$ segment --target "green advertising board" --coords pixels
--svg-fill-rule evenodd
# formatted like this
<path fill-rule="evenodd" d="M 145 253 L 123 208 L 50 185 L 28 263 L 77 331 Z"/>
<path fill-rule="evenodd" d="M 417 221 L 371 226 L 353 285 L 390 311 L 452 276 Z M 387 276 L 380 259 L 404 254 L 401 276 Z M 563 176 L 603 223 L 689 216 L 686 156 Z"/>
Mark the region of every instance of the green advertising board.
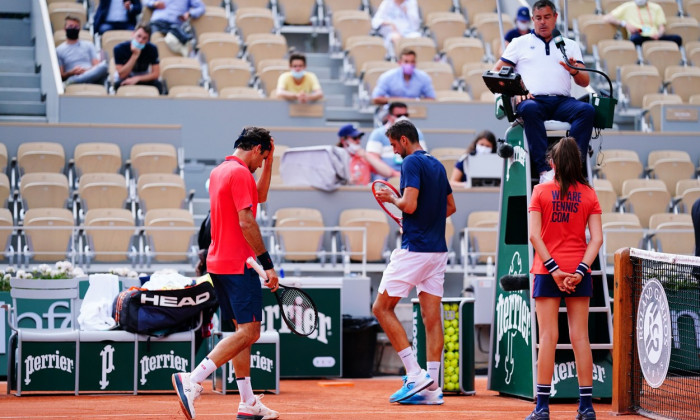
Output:
<path fill-rule="evenodd" d="M 11 304 L 10 292 L 0 292 L 0 341 L 0 365 L 0 378 L 7 377 L 8 351 L 7 347 L 8 341 L 12 331 L 7 324 L 7 311 L 1 307 L 6 304 Z"/>
<path fill-rule="evenodd" d="M 535 354 L 532 344 L 535 318 L 530 306 L 529 290 L 511 291 L 504 291 L 499 281 L 495 281 L 494 316 L 491 329 L 491 335 L 488 389 L 528 398 L 533 398 Z M 528 275 L 531 257 L 528 245 L 528 232 L 527 207 L 530 197 L 528 166 L 522 126 L 516 124 L 506 131 L 506 143 L 513 147 L 513 156 L 504 160 L 504 164 L 501 188 L 499 238 L 496 262 L 496 280 L 506 275 Z"/>
<path fill-rule="evenodd" d="M 78 364 L 77 353 L 78 331 L 71 331 L 53 334 L 49 337 L 43 334 L 34 332 L 25 333 L 21 330 L 22 346 L 18 354 L 17 362 L 13 369 L 17 369 L 17 375 L 11 375 L 11 384 L 9 389 L 16 389 L 18 394 L 22 392 L 41 391 L 59 392 L 64 391 L 77 393 L 77 376 Z"/>
<path fill-rule="evenodd" d="M 439 379 L 443 392 L 458 392 L 464 394 L 471 395 L 475 393 L 474 342 L 474 298 L 442 298 L 443 309 L 442 313 L 444 340 L 444 348 L 441 363 L 442 370 Z M 415 298 L 411 300 L 413 307 L 413 345 L 419 364 L 425 368 L 427 364 L 425 325 L 422 320 L 419 300 Z"/>
<path fill-rule="evenodd" d="M 266 391 L 279 393 L 280 364 L 279 362 L 280 358 L 279 346 L 280 336 L 275 332 L 264 332 L 251 348 L 250 369 L 251 386 L 254 391 Z M 234 368 L 231 359 L 217 371 L 214 381 L 214 389 L 216 389 L 220 380 L 222 382 L 221 390 L 224 395 L 230 390 L 238 391 Z M 223 333 L 219 341 L 226 337 L 233 333 Z"/>
<path fill-rule="evenodd" d="M 319 319 L 319 328 L 307 337 L 298 336 L 292 333 L 280 317 L 280 308 L 275 298 L 268 289 L 263 289 L 263 317 L 261 327 L 262 332 L 279 332 L 280 348 L 280 377 L 284 378 L 295 377 L 338 377 L 342 375 L 342 309 L 341 298 L 342 278 L 294 277 L 281 278 L 281 283 L 300 288 L 307 292 L 317 306 Z"/>
<path fill-rule="evenodd" d="M 181 372 L 189 372 L 194 369 L 194 331 L 171 334 L 166 337 L 159 338 L 139 335 L 137 358 L 137 387 L 138 391 L 147 390 L 172 390 L 172 384 L 171 374 Z"/>
<path fill-rule="evenodd" d="M 80 331 L 79 390 L 83 392 L 108 391 L 123 392 L 130 391 L 136 393 L 136 335 L 127 331 Z"/>

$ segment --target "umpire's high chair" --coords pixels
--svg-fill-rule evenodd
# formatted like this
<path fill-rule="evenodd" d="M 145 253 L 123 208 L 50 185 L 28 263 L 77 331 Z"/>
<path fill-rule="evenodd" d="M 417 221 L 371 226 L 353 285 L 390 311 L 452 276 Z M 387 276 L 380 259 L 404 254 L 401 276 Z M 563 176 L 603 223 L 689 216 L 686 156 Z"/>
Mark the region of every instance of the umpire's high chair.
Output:
<path fill-rule="evenodd" d="M 497 115 L 507 116 L 512 125 L 506 132 L 505 139 L 499 140 L 499 154 L 504 160 L 500 207 L 501 221 L 499 225 L 496 267 L 496 278 L 503 280 L 495 283 L 494 314 L 491 332 L 488 389 L 532 399 L 536 394 L 536 371 L 537 351 L 539 345 L 534 300 L 531 295 L 533 276 L 528 273 L 535 252 L 529 240 L 527 207 L 530 201 L 533 184 L 527 142 L 522 122 L 513 111 L 511 96 L 523 94 L 511 85 L 512 90 L 505 89 L 504 94 L 497 102 Z M 608 398 L 612 396 L 612 316 L 604 255 L 600 254 L 592 266 L 593 294 L 590 305 L 589 332 L 593 354 L 593 393 L 596 398 Z M 563 303 L 559 310 L 559 338 L 552 381 L 552 398 L 578 398 L 578 384 L 572 347 L 569 341 L 566 307 Z M 550 142 L 554 142 L 566 134 L 570 124 L 548 120 L 545 124 Z M 595 127 L 606 128 L 608 121 L 596 121 Z M 588 179 L 592 179 L 589 159 L 586 158 Z M 596 96 L 592 95 L 589 99 L 595 104 Z"/>

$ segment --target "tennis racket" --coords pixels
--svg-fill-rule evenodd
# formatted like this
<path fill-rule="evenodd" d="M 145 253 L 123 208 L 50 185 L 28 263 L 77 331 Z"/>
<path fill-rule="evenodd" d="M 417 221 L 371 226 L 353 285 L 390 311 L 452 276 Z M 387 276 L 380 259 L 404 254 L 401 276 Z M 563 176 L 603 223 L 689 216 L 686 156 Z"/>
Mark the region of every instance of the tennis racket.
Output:
<path fill-rule="evenodd" d="M 377 180 L 372 183 L 372 193 L 382 209 L 398 224 L 402 230 L 402 211 L 394 204 L 390 202 L 384 202 L 379 200 L 377 196 L 377 192 L 384 190 L 388 190 L 391 194 L 397 198 L 400 198 L 400 194 L 395 187 L 386 181 L 382 180 Z"/>
<path fill-rule="evenodd" d="M 281 317 L 289 329 L 295 334 L 301 336 L 308 336 L 315 332 L 318 328 L 318 311 L 316 305 L 308 294 L 299 288 L 279 284 L 280 288 L 273 293 L 277 301 L 280 308 Z M 250 256 L 246 261 L 259 275 L 262 279 L 267 280 L 267 275 L 260 264 Z"/>

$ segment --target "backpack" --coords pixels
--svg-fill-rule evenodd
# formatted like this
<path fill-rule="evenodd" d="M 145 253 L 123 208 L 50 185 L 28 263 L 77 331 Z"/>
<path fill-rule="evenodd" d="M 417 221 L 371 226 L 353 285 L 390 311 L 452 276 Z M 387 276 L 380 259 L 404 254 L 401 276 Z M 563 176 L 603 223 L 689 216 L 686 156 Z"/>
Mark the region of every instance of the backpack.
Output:
<path fill-rule="evenodd" d="M 201 337 L 209 337 L 211 319 L 218 307 L 218 302 L 211 281 L 204 281 L 198 284 L 181 289 L 161 290 L 148 290 L 134 287 L 122 292 L 116 297 L 113 307 L 113 316 L 117 324 L 117 328 L 135 333 L 161 337 L 177 332 L 193 330 L 200 323 L 200 311 L 202 314 Z"/>

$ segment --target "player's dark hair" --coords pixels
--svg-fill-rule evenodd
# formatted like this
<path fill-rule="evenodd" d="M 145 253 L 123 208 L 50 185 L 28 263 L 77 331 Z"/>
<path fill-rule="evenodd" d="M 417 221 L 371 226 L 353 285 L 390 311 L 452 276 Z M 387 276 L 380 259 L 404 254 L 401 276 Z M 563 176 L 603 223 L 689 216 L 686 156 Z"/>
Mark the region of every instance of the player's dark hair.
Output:
<path fill-rule="evenodd" d="M 483 139 L 481 138 L 488 140 L 490 144 L 492 149 L 492 153 L 495 153 L 497 150 L 497 145 L 495 136 L 492 132 L 488 130 L 484 130 L 476 135 L 474 139 L 467 149 L 467 154 L 475 154 L 476 150 L 476 147 L 478 140 Z"/>
<path fill-rule="evenodd" d="M 242 131 L 235 143 L 234 148 L 238 148 L 247 151 L 252 150 L 256 145 L 261 145 L 261 152 L 271 150 L 271 136 L 269 131 L 263 128 L 257 127 L 245 127 Z"/>
<path fill-rule="evenodd" d="M 533 11 L 536 10 L 547 7 L 550 7 L 553 13 L 557 13 L 556 7 L 552 1 L 548 0 L 538 0 L 538 1 L 534 3 L 533 8 L 532 6 Z"/>
<path fill-rule="evenodd" d="M 289 65 L 291 66 L 293 61 L 296 60 L 301 60 L 303 63 L 305 67 L 307 63 L 305 55 L 301 53 L 295 52 L 294 52 L 290 54 L 289 59 Z"/>
<path fill-rule="evenodd" d="M 411 121 L 407 120 L 397 120 L 392 126 L 387 129 L 386 134 L 388 138 L 397 140 L 404 136 L 408 139 L 410 143 L 416 143 L 419 141 L 418 136 L 418 132 L 416 128 Z"/>
<path fill-rule="evenodd" d="M 555 144 L 551 150 L 550 155 L 555 167 L 555 179 L 560 187 L 560 197 L 565 197 L 570 187 L 576 184 L 581 184 L 590 187 L 590 185 L 584 176 L 582 170 L 582 163 L 581 154 L 577 144 L 573 137 L 564 137 Z"/>

